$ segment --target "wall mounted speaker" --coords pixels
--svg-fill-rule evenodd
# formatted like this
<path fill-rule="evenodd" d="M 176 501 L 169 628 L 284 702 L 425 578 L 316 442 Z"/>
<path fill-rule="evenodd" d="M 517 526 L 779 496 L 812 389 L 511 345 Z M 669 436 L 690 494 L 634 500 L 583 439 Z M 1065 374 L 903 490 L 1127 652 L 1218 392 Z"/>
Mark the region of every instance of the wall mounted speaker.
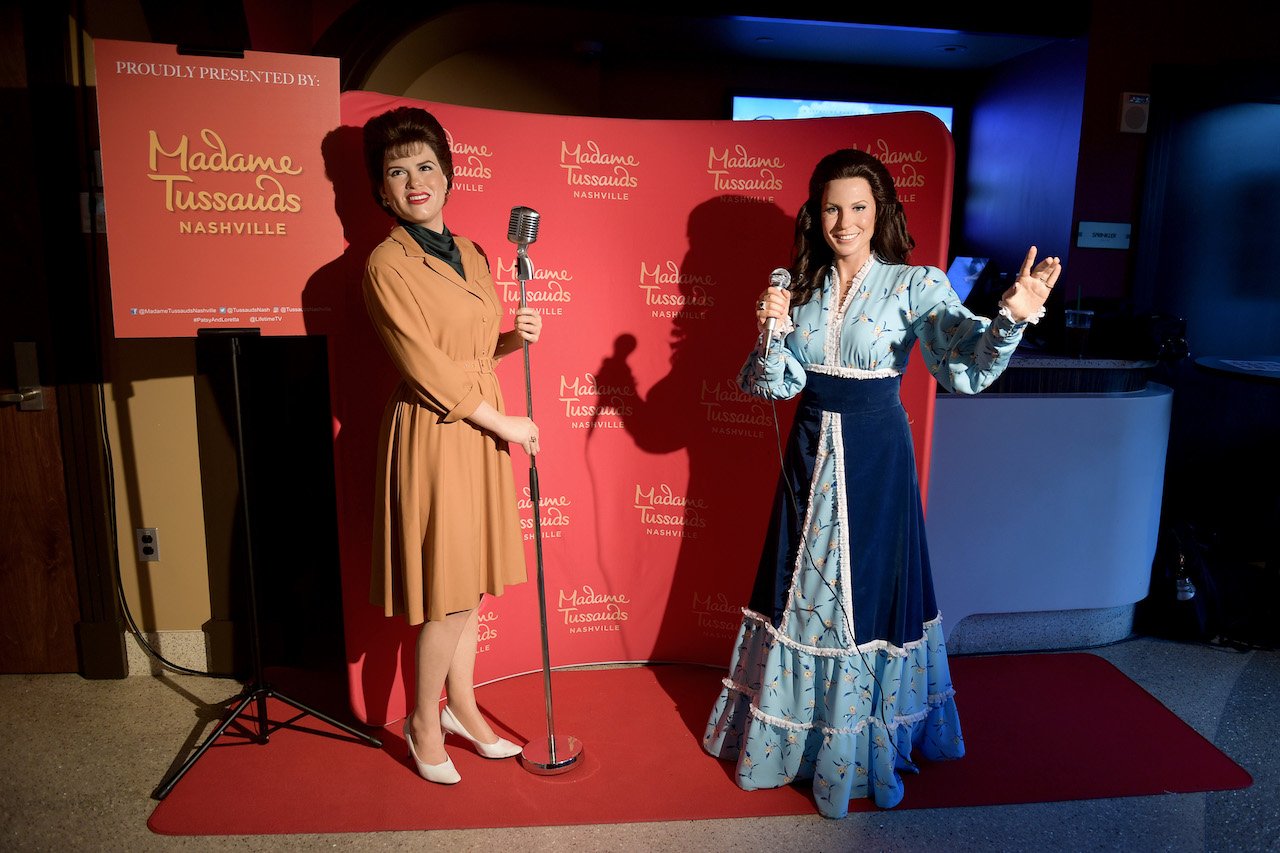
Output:
<path fill-rule="evenodd" d="M 1121 132 L 1132 133 L 1146 133 L 1148 124 L 1150 100 L 1149 94 L 1125 92 L 1122 97 L 1119 128 Z"/>

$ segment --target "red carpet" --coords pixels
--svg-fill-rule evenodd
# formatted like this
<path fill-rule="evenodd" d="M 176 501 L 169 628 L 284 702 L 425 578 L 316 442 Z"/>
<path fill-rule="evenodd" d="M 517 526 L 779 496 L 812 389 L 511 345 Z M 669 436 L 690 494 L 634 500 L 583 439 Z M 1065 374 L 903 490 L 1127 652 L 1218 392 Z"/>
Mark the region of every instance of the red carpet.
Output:
<path fill-rule="evenodd" d="M 155 809 L 148 823 L 153 832 L 171 834 L 329 833 L 722 818 L 816 813 L 807 786 L 747 793 L 732 784 L 729 765 L 704 754 L 699 743 L 722 673 L 710 668 L 672 665 L 554 673 L 557 734 L 578 736 L 586 746 L 579 768 L 558 777 L 537 777 L 523 770 L 517 760 L 489 761 L 450 740 L 450 752 L 464 780 L 451 788 L 424 783 L 410 766 L 397 725 L 385 733 L 383 751 L 355 743 L 308 716 L 274 732 L 267 746 L 249 742 L 234 725 Z M 1090 653 L 953 658 L 951 665 L 968 753 L 960 762 L 922 764 L 920 776 L 905 775 L 906 795 L 900 809 L 1034 802 L 1243 788 L 1252 783 L 1247 773 L 1108 662 Z M 526 740 L 545 733 L 541 673 L 484 686 L 478 692 L 483 707 L 507 734 Z M 325 705 L 281 683 L 279 689 L 324 710 L 340 710 L 335 697 Z M 271 721 L 287 724 L 298 716 L 287 705 L 271 704 Z M 858 801 L 853 809 L 871 811 L 875 807 Z"/>

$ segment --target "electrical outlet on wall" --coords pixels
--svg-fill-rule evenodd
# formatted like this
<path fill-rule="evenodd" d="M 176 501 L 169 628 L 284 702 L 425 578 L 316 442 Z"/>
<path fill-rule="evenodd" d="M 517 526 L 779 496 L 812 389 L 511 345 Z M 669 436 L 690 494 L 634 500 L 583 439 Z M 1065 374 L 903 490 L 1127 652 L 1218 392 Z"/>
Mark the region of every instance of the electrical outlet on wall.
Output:
<path fill-rule="evenodd" d="M 138 560 L 142 562 L 159 562 L 160 554 L 157 528 L 136 528 L 135 533 L 135 538 Z"/>

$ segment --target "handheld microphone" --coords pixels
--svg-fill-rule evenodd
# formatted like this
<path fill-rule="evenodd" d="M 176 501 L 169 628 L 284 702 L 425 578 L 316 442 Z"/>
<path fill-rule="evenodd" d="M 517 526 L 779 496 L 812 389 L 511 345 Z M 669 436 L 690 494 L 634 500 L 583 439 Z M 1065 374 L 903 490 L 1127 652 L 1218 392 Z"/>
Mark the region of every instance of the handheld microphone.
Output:
<path fill-rule="evenodd" d="M 770 275 L 770 286 L 779 288 L 788 291 L 791 284 L 791 274 L 786 268 L 775 268 Z M 776 317 L 767 317 L 762 357 L 767 358 L 769 352 L 776 323 Z"/>
<path fill-rule="evenodd" d="M 541 217 L 538 212 L 526 206 L 517 206 L 511 210 L 508 228 L 508 240 L 517 245 L 516 271 L 518 280 L 523 283 L 532 279 L 533 269 L 526 250 L 528 245 L 536 241 Z M 522 307 L 524 302 L 523 286 L 522 288 Z"/>

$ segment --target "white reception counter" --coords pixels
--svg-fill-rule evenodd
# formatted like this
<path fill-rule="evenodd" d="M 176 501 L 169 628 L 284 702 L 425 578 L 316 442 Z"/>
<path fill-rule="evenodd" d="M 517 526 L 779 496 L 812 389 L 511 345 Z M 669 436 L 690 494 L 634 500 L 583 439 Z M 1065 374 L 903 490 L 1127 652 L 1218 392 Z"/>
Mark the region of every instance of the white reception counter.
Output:
<path fill-rule="evenodd" d="M 927 531 L 936 590 L 949 643 L 958 652 L 1061 648 L 1115 641 L 1127 636 L 1132 626 L 1132 605 L 1147 595 L 1159 521 L 1172 398 L 1170 388 L 1154 383 L 1139 391 L 1106 393 L 938 395 L 927 511 Z"/>

